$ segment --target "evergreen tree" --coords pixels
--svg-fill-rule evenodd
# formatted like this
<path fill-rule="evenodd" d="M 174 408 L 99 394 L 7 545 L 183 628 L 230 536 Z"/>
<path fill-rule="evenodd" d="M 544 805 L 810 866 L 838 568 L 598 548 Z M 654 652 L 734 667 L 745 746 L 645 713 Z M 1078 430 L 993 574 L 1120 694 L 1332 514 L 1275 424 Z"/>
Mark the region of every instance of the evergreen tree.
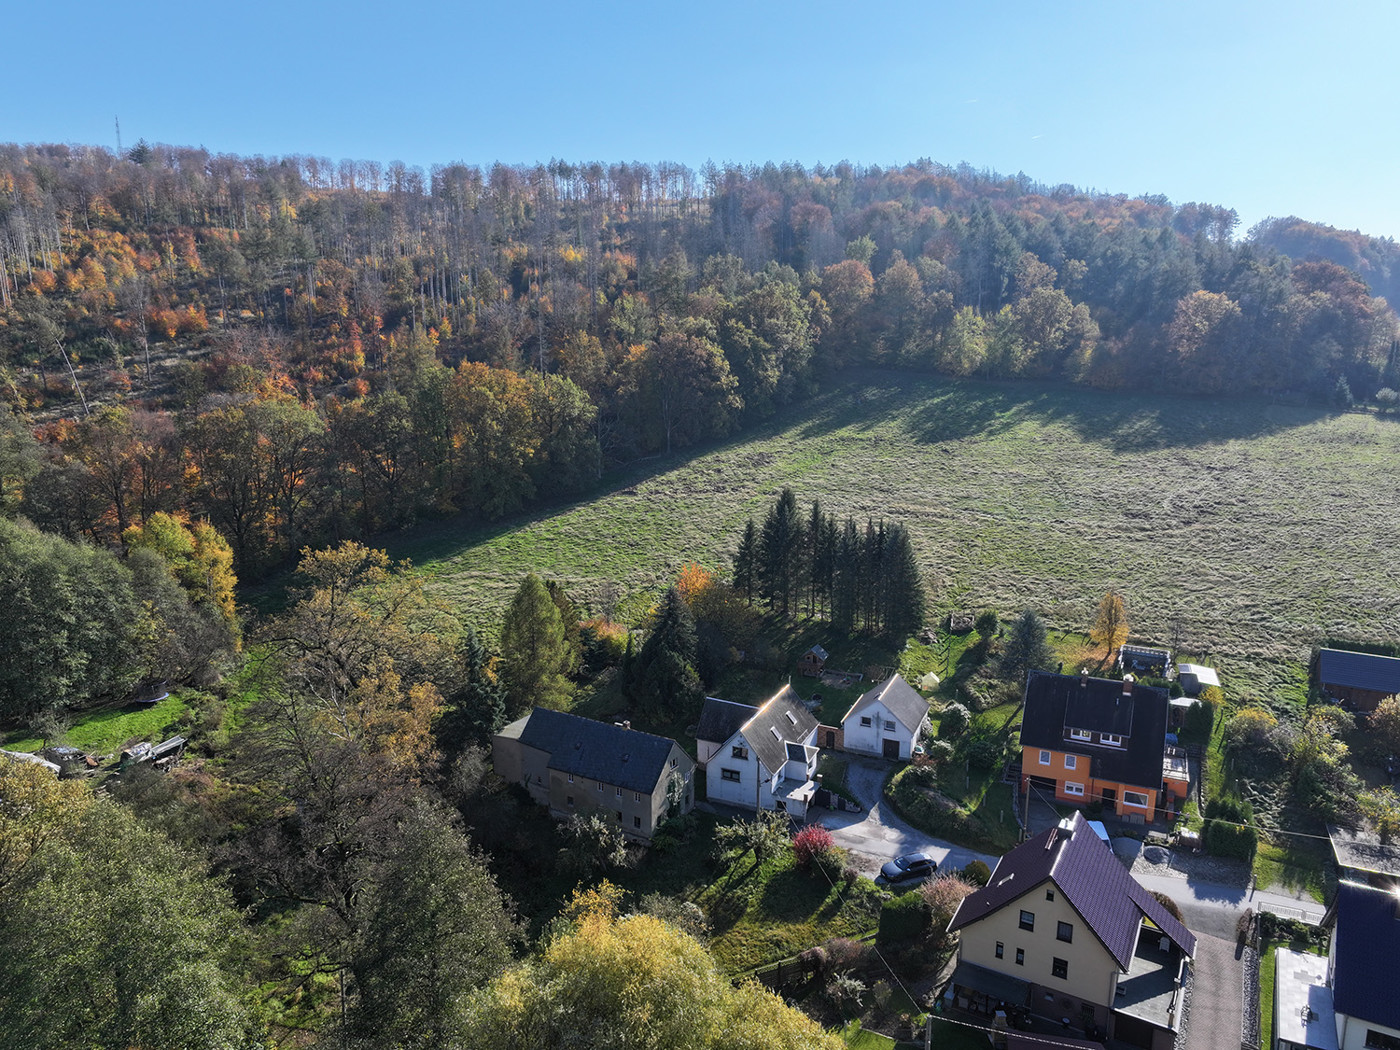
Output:
<path fill-rule="evenodd" d="M 862 546 L 854 521 L 848 517 L 842 527 L 836 546 L 831 604 L 831 617 L 834 626 L 848 633 L 854 629 L 859 606 L 860 590 L 860 565 Z"/>
<path fill-rule="evenodd" d="M 464 629 L 458 648 L 458 661 L 461 674 L 461 685 L 448 699 L 448 706 L 437 727 L 438 742 L 446 755 L 455 755 L 471 744 L 488 744 L 491 736 L 506 722 L 506 701 L 501 684 L 491 665 L 490 653 L 474 629 L 469 624 Z"/>
<path fill-rule="evenodd" d="M 1027 609 L 1015 621 L 1009 633 L 1000 661 L 1002 675 L 1019 685 L 1023 685 L 1029 672 L 1035 669 L 1046 669 L 1053 663 L 1054 655 L 1048 644 L 1045 625 L 1040 616 L 1032 610 Z"/>
<path fill-rule="evenodd" d="M 563 673 L 568 657 L 567 641 L 558 608 L 540 578 L 531 572 L 525 577 L 506 611 L 501 630 L 502 674 L 507 704 L 506 719 L 518 718 L 534 706 L 562 709 L 567 706 L 573 690 Z"/>
<path fill-rule="evenodd" d="M 583 646 L 582 641 L 581 617 L 578 608 L 569 597 L 562 583 L 554 580 L 546 581 L 546 587 L 559 612 L 566 643 L 566 660 L 561 672 L 571 677 L 576 675 L 581 667 Z"/>
<path fill-rule="evenodd" d="M 925 613 L 925 601 L 923 584 L 908 531 L 902 525 L 894 524 L 888 527 L 885 546 L 882 596 L 883 600 L 882 627 L 884 631 L 897 637 L 912 633 L 922 625 Z"/>
<path fill-rule="evenodd" d="M 796 499 L 791 489 L 785 487 L 764 521 L 760 539 L 758 565 L 758 580 L 760 593 L 767 603 L 785 618 L 790 615 L 800 590 L 800 569 L 802 545 L 802 524 L 798 513 Z"/>
<path fill-rule="evenodd" d="M 697 651 L 696 626 L 690 610 L 677 588 L 670 587 L 654 613 L 649 633 L 636 659 L 633 675 L 634 696 L 641 705 L 663 718 L 681 718 L 697 712 L 704 694 L 695 668 Z"/>
<path fill-rule="evenodd" d="M 758 569 L 757 563 L 758 555 L 757 529 L 751 517 L 747 522 L 734 559 L 734 588 L 744 596 L 746 601 L 752 603 Z"/>

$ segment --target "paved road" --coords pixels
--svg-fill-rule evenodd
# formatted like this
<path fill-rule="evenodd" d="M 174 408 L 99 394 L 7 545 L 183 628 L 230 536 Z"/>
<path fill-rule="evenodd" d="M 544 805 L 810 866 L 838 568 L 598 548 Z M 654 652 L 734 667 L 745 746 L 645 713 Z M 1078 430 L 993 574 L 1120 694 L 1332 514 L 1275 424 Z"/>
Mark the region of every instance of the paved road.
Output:
<path fill-rule="evenodd" d="M 882 798 L 881 787 L 891 765 L 880 760 L 848 756 L 847 787 L 866 810 L 857 814 L 821 810 L 819 820 L 831 831 L 836 844 L 850 850 L 856 867 L 873 876 L 884 862 L 904 853 L 921 851 L 931 854 L 938 862 L 940 870 L 958 870 L 977 858 L 994 867 L 998 858 L 932 838 L 910 826 L 897 816 Z"/>

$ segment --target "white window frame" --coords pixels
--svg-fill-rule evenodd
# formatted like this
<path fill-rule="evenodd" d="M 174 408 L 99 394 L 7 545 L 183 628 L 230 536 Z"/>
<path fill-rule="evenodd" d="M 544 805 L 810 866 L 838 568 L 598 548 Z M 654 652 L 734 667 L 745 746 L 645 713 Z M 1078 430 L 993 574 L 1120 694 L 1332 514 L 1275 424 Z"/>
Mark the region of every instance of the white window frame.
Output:
<path fill-rule="evenodd" d="M 1070 738 L 1077 741 L 1091 741 L 1091 732 L 1084 729 L 1072 728 L 1069 731 Z"/>
<path fill-rule="evenodd" d="M 1051 751 L 1043 749 L 1039 751 L 1039 764 L 1042 765 L 1047 766 L 1051 765 Z"/>
<path fill-rule="evenodd" d="M 1064 794 L 1082 797 L 1085 793 L 1085 789 L 1083 784 L 1072 782 L 1066 782 L 1064 785 Z"/>
<path fill-rule="evenodd" d="M 643 797 L 641 792 L 637 791 L 634 791 L 634 802 L 640 803 Z"/>
<path fill-rule="evenodd" d="M 741 782 L 741 771 L 733 769 L 721 768 L 721 780 L 728 782 Z"/>
<path fill-rule="evenodd" d="M 873 724 L 871 716 L 862 716 L 860 720 L 860 724 L 862 728 L 871 728 Z"/>
<path fill-rule="evenodd" d="M 1146 809 L 1148 806 L 1149 797 L 1147 793 L 1130 791 L 1125 790 L 1123 793 L 1123 805 Z M 1140 799 L 1140 802 L 1131 801 L 1134 797 Z"/>
<path fill-rule="evenodd" d="M 748 756 L 748 751 L 747 747 L 736 745 L 732 747 L 731 753 L 731 757 L 736 759 L 747 760 Z"/>
<path fill-rule="evenodd" d="M 883 724 L 884 730 L 887 732 L 895 732 L 895 722 L 890 720 L 885 720 Z"/>
<path fill-rule="evenodd" d="M 1066 754 L 1064 760 L 1064 765 L 1066 769 L 1077 769 L 1077 756 L 1072 754 Z"/>
<path fill-rule="evenodd" d="M 1104 733 L 1100 735 L 1099 743 L 1104 746 L 1119 747 L 1123 747 L 1123 739 L 1121 735 Z"/>

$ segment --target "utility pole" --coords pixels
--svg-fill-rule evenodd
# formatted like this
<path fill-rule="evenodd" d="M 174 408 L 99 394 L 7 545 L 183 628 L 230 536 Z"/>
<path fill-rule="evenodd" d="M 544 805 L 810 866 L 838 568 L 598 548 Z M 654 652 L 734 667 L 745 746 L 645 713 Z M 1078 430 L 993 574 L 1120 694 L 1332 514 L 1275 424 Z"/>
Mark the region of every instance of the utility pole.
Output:
<path fill-rule="evenodd" d="M 114 117 L 116 132 L 117 152 L 118 160 L 122 155 L 122 149 L 119 116 Z"/>

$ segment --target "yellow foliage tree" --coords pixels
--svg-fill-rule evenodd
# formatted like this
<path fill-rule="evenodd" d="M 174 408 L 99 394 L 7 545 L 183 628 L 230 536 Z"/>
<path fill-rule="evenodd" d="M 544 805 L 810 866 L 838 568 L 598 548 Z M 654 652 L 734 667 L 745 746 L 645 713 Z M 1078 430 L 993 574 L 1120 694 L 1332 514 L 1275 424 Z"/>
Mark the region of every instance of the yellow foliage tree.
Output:
<path fill-rule="evenodd" d="M 1113 589 L 1104 594 L 1099 604 L 1094 625 L 1091 631 L 1091 640 L 1098 644 L 1104 645 L 1110 654 L 1127 640 L 1129 629 L 1128 618 L 1122 597 Z"/>
<path fill-rule="evenodd" d="M 595 896 L 575 897 L 573 927 L 551 941 L 541 957 L 508 970 L 479 993 L 473 1004 L 468 1047 L 496 1050 L 521 1050 L 544 1046 L 569 1046 L 581 1049 L 623 1046 L 651 1050 L 836 1050 L 844 1044 L 810 1019 L 755 983 L 734 988 L 697 941 L 650 914 L 616 917 L 616 899 L 600 889 Z"/>

